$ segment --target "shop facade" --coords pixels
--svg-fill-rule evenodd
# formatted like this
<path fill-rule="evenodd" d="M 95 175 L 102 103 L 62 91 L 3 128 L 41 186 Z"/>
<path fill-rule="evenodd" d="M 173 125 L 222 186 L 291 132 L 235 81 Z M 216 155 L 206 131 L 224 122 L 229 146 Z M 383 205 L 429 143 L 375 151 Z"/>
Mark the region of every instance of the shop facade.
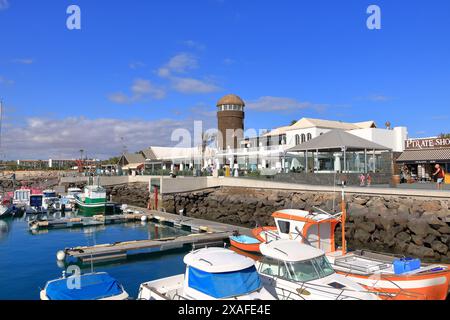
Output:
<path fill-rule="evenodd" d="M 405 142 L 405 150 L 397 160 L 397 162 L 403 182 L 430 182 L 434 180 L 433 174 L 435 171 L 436 164 L 439 164 L 444 170 L 447 173 L 446 182 L 449 183 L 450 176 L 447 174 L 450 170 L 450 138 L 427 138 L 425 139 L 410 139 Z"/>

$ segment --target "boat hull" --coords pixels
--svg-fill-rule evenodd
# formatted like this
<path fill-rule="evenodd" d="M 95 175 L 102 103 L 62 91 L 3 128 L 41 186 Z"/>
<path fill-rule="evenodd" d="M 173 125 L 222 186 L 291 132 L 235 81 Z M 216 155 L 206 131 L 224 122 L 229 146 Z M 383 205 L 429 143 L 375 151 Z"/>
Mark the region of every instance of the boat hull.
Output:
<path fill-rule="evenodd" d="M 450 274 L 450 270 L 440 272 L 426 273 L 414 275 L 390 275 L 386 274 L 378 275 L 362 275 L 340 271 L 337 272 L 362 285 L 367 289 L 375 292 L 379 292 L 382 299 L 391 300 L 445 300 L 448 294 L 449 286 L 448 278 Z"/>
<path fill-rule="evenodd" d="M 230 244 L 235 247 L 243 251 L 249 252 L 253 252 L 260 253 L 260 243 L 255 244 L 251 244 L 243 243 L 230 239 Z"/>
<path fill-rule="evenodd" d="M 82 215 L 90 216 L 98 214 L 105 214 L 106 210 L 106 202 L 102 203 L 87 204 L 77 199 L 76 202 L 76 208 L 80 211 L 78 212 Z"/>
<path fill-rule="evenodd" d="M 266 241 L 266 237 L 264 235 L 265 232 L 268 231 L 276 232 L 277 231 L 277 227 L 260 227 L 252 230 L 252 235 L 258 240 L 263 243 L 267 242 Z"/>

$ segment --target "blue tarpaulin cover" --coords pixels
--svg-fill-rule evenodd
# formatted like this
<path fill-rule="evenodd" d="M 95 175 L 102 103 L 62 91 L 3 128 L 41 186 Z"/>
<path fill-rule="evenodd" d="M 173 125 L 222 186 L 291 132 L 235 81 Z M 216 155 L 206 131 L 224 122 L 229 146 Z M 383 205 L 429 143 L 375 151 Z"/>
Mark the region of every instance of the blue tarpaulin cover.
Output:
<path fill-rule="evenodd" d="M 246 294 L 257 290 L 261 288 L 261 284 L 260 279 L 255 267 L 253 266 L 246 269 L 233 272 L 221 273 L 210 273 L 199 270 L 189 266 L 189 287 L 217 299 L 223 299 Z"/>
<path fill-rule="evenodd" d="M 51 300 L 96 300 L 121 294 L 123 290 L 119 283 L 112 277 L 105 273 L 95 273 L 97 274 L 80 275 L 81 283 L 80 289 L 68 289 L 68 283 L 75 283 L 72 277 L 64 279 L 60 279 L 52 282 L 49 282 L 46 288 L 46 295 Z"/>

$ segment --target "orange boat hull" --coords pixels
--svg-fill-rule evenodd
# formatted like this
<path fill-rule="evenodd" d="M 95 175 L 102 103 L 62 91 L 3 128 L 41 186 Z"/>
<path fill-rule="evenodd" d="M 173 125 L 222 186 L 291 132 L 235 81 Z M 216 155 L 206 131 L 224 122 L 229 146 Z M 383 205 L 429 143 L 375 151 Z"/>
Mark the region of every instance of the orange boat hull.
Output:
<path fill-rule="evenodd" d="M 445 271 L 433 273 L 424 273 L 420 274 L 403 276 L 399 275 L 383 275 L 377 279 L 377 275 L 364 276 L 366 275 L 351 274 L 343 272 L 337 272 L 359 283 L 369 290 L 380 293 L 380 298 L 388 300 L 446 300 L 449 289 L 449 282 L 450 270 L 445 270 Z M 393 296 L 383 295 L 383 293 L 388 293 Z M 375 284 L 368 284 L 374 281 L 376 279 Z"/>
<path fill-rule="evenodd" d="M 263 243 L 267 242 L 266 241 L 266 240 L 261 234 L 262 232 L 267 231 L 277 231 L 277 228 L 275 227 L 260 227 L 252 230 L 252 235 L 257 239 Z"/>
<path fill-rule="evenodd" d="M 230 244 L 235 247 L 243 251 L 250 252 L 255 252 L 259 253 L 260 251 L 260 245 L 259 243 L 255 244 L 246 244 L 235 241 L 231 239 L 230 240 Z"/>

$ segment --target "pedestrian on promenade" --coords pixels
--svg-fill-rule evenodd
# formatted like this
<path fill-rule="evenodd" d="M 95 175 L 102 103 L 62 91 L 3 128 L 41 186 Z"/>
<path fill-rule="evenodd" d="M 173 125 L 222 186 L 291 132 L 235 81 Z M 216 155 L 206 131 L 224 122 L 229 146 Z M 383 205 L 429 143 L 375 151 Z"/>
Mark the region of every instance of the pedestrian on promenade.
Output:
<path fill-rule="evenodd" d="M 360 185 L 361 187 L 365 186 L 365 179 L 366 181 L 365 175 L 361 173 L 359 178 L 360 180 Z"/>
<path fill-rule="evenodd" d="M 444 182 L 445 177 L 445 173 L 443 169 L 441 168 L 439 164 L 436 164 L 435 167 L 436 171 L 433 173 L 433 177 L 437 178 L 436 179 L 437 184 L 437 188 L 438 190 L 442 190 L 442 185 Z"/>
<path fill-rule="evenodd" d="M 370 174 L 371 173 L 368 173 L 366 178 L 367 182 L 367 186 L 370 187 L 372 182 L 372 178 Z"/>

